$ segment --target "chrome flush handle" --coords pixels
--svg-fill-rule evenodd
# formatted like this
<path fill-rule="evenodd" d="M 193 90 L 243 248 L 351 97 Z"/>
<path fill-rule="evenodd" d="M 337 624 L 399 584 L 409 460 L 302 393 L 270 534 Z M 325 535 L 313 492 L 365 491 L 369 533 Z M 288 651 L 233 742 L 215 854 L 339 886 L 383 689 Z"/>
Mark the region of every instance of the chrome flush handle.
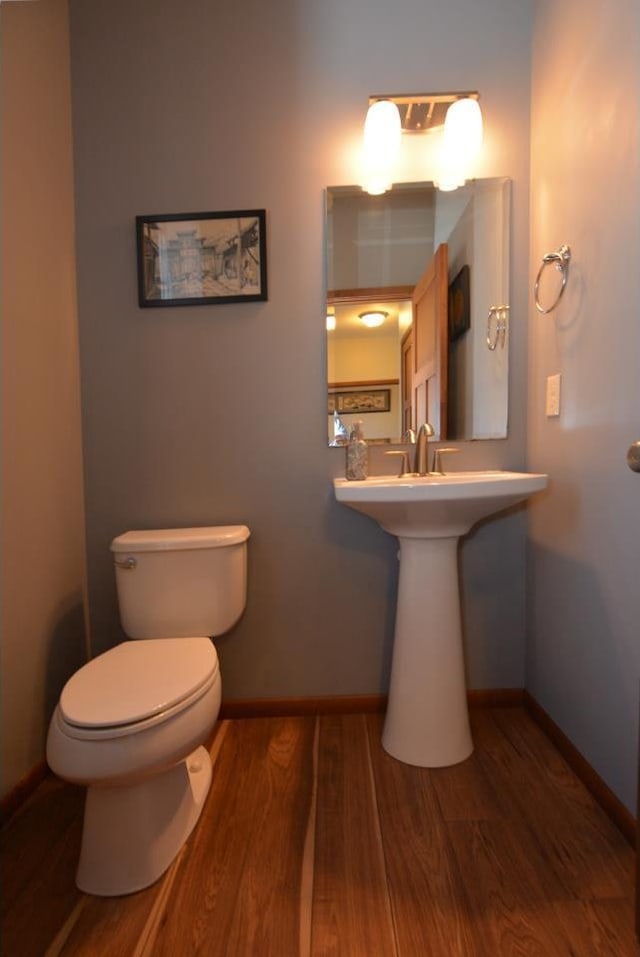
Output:
<path fill-rule="evenodd" d="M 125 559 L 114 559 L 114 565 L 125 570 L 134 570 L 137 565 L 137 560 L 132 556 L 130 556 Z"/>

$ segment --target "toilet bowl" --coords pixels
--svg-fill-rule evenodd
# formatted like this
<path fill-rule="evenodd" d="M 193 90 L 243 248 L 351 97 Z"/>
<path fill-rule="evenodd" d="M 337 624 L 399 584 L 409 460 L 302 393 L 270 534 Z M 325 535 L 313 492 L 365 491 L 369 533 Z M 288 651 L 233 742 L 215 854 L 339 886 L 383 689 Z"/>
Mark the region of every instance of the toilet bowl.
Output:
<path fill-rule="evenodd" d="M 123 625 L 134 640 L 125 641 L 87 663 L 66 683 L 50 724 L 46 755 L 51 769 L 65 780 L 87 787 L 81 851 L 76 881 L 81 890 L 105 897 L 138 891 L 156 881 L 171 863 L 198 821 L 212 779 L 211 758 L 202 744 L 214 725 L 220 708 L 221 684 L 216 650 L 209 637 L 190 637 L 184 632 L 195 623 L 212 635 L 228 629 L 242 613 L 246 597 L 246 542 L 249 532 L 244 525 L 216 528 L 127 533 L 112 542 Z M 149 631 L 167 630 L 168 637 L 149 637 Z"/>

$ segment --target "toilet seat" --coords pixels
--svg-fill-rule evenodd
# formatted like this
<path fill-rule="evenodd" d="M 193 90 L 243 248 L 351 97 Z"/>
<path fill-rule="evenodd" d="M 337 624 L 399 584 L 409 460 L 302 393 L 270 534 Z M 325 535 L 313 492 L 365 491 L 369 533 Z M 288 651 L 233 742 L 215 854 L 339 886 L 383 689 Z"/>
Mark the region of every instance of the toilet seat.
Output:
<path fill-rule="evenodd" d="M 125 641 L 87 663 L 65 684 L 56 715 L 57 723 L 65 735 L 83 740 L 116 738 L 138 733 L 166 721 L 192 706 L 209 691 L 219 677 L 216 649 L 207 637 L 171 639 L 151 639 L 143 641 Z"/>
<path fill-rule="evenodd" d="M 178 763 L 202 744 L 213 727 L 219 712 L 221 696 L 220 672 L 217 667 L 212 677 L 188 698 L 184 698 L 166 710 L 158 712 L 145 719 L 130 724 L 98 727 L 84 727 L 66 723 L 58 704 L 51 721 L 47 741 L 47 760 L 53 772 L 71 782 L 91 787 L 119 787 L 133 785 Z"/>

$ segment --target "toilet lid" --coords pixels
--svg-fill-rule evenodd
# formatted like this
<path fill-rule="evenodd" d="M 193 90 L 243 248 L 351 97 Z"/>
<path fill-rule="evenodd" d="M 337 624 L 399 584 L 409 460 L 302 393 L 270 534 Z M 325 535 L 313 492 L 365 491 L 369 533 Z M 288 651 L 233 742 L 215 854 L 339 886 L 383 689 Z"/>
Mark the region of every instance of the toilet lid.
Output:
<path fill-rule="evenodd" d="M 192 699 L 199 689 L 209 687 L 218 667 L 216 650 L 210 639 L 203 637 L 125 641 L 87 663 L 65 685 L 60 700 L 60 710 L 65 721 L 78 727 L 93 728 L 117 727 L 142 721 L 178 705 L 183 699 Z"/>

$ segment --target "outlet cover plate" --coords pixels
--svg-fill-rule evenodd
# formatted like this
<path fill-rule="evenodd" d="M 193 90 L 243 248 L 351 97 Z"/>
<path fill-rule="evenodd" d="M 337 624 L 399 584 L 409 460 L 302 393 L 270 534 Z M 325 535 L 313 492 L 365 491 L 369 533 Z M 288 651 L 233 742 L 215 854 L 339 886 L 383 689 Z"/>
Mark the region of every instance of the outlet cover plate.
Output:
<path fill-rule="evenodd" d="M 546 385 L 546 413 L 547 417 L 556 417 L 560 415 L 561 374 L 557 374 L 548 377 Z"/>

